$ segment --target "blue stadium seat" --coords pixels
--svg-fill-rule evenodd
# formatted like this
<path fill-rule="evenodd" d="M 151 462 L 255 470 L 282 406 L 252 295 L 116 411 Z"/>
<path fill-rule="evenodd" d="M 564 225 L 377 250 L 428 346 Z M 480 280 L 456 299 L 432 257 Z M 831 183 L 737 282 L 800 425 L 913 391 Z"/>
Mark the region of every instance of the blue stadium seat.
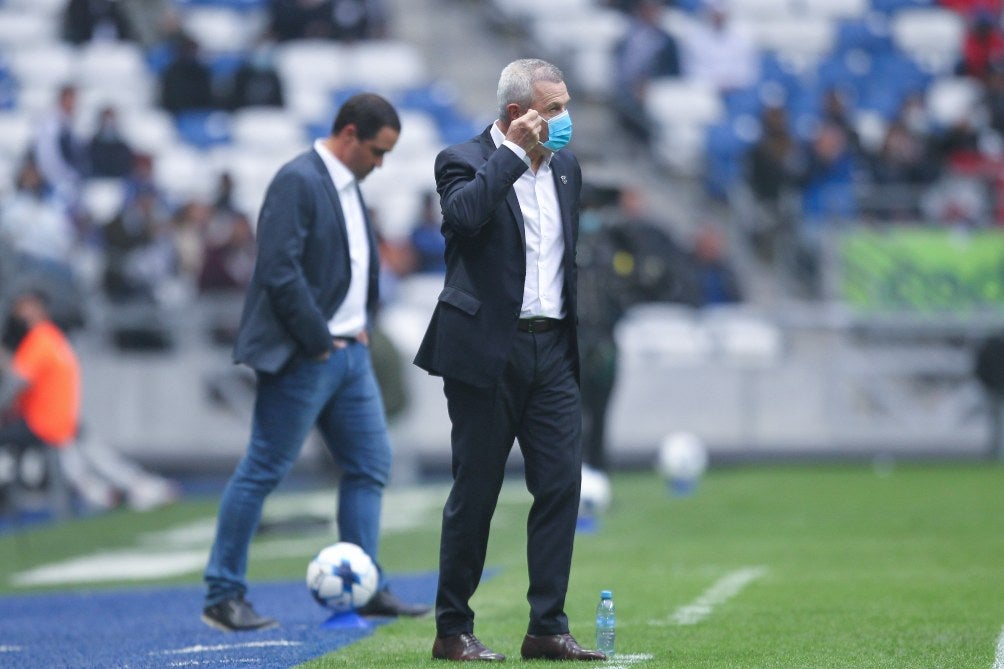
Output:
<path fill-rule="evenodd" d="M 175 117 L 176 126 L 180 137 L 188 144 L 194 147 L 202 149 L 221 144 L 225 144 L 231 142 L 230 117 L 224 112 L 209 110 L 182 112 Z"/>
<path fill-rule="evenodd" d="M 872 0 L 872 7 L 876 10 L 885 13 L 893 13 L 905 9 L 924 8 L 936 6 L 935 0 Z"/>
<path fill-rule="evenodd" d="M 860 19 L 845 20 L 838 23 L 836 41 L 834 51 L 840 53 L 858 49 L 873 55 L 889 53 L 894 50 L 894 46 L 885 21 L 881 22 L 866 18 Z"/>
<path fill-rule="evenodd" d="M 705 136 L 705 188 L 710 197 L 725 199 L 733 186 L 742 180 L 744 157 L 752 142 L 739 136 L 734 122 L 728 120 L 708 126 Z"/>

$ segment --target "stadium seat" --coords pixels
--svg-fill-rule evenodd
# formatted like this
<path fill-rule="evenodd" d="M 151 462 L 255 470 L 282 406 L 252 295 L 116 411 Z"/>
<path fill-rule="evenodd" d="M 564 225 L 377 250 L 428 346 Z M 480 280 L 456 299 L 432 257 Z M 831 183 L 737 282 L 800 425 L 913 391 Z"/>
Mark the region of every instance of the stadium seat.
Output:
<path fill-rule="evenodd" d="M 30 146 L 34 129 L 34 122 L 32 118 L 27 112 L 20 110 L 5 112 L 0 112 L 0 162 L 9 162 L 13 164 L 18 164 Z"/>
<path fill-rule="evenodd" d="M 231 120 L 229 115 L 223 112 L 211 110 L 193 110 L 180 113 L 175 116 L 175 125 L 180 138 L 185 142 L 193 147 L 203 149 L 220 144 L 230 143 L 231 139 Z"/>
<path fill-rule="evenodd" d="M 104 225 L 111 221 L 121 209 L 126 197 L 126 187 L 123 179 L 111 178 L 103 179 L 90 179 L 84 182 L 81 191 L 81 205 L 91 223 L 95 225 Z"/>
<path fill-rule="evenodd" d="M 730 17 L 737 20 L 752 19 L 771 19 L 785 16 L 791 13 L 792 0 L 728 0 L 725 5 Z"/>
<path fill-rule="evenodd" d="M 36 47 L 40 45 L 58 43 L 58 23 L 41 13 L 33 13 L 25 12 L 18 8 L 0 6 L 0 49 L 14 49 L 28 47 Z"/>
<path fill-rule="evenodd" d="M 296 40 L 279 44 L 276 51 L 276 68 L 287 90 L 294 91 L 299 87 L 327 90 L 331 90 L 347 85 L 349 69 L 351 65 L 347 46 L 331 40 Z"/>
<path fill-rule="evenodd" d="M 179 202 L 194 197 L 208 197 L 216 185 L 204 153 L 187 145 L 178 145 L 167 148 L 154 156 L 154 180 L 174 200 Z"/>
<path fill-rule="evenodd" d="M 926 71 L 936 74 L 942 74 L 951 72 L 959 59 L 965 31 L 964 19 L 956 13 L 946 9 L 931 8 L 901 10 L 892 17 L 890 28 L 894 44 L 921 65 Z"/>
<path fill-rule="evenodd" d="M 182 24 L 186 32 L 198 42 L 204 51 L 211 53 L 224 53 L 243 52 L 251 48 L 266 26 L 267 16 L 264 12 L 256 11 L 252 12 L 223 5 L 187 7 L 182 13 Z"/>
<path fill-rule="evenodd" d="M 724 107 L 717 91 L 709 85 L 699 82 L 675 78 L 659 78 L 651 80 L 646 97 L 646 112 L 659 124 L 671 124 L 694 123 L 703 125 L 719 120 L 723 115 Z"/>
<path fill-rule="evenodd" d="M 676 365 L 697 365 L 706 362 L 712 353 L 714 344 L 706 328 L 697 319 L 694 311 L 690 308 L 672 304 L 652 303 L 636 305 L 630 308 L 615 330 L 615 336 L 624 358 L 639 358 L 644 361 Z"/>
<path fill-rule="evenodd" d="M 9 61 L 12 74 L 22 85 L 47 86 L 53 90 L 61 84 L 69 82 L 73 77 L 77 62 L 77 51 L 72 47 L 62 43 L 26 46 L 10 52 Z"/>
<path fill-rule="evenodd" d="M 372 88 L 389 95 L 398 90 L 416 86 L 426 83 L 428 79 L 423 57 L 414 45 L 399 40 L 370 40 L 356 43 L 347 48 L 345 55 L 346 59 L 345 85 Z"/>
<path fill-rule="evenodd" d="M 119 121 L 122 134 L 131 147 L 137 151 L 150 154 L 156 154 L 169 147 L 177 144 L 179 139 L 174 120 L 169 113 L 161 109 L 150 107 L 140 109 L 119 111 Z"/>
<path fill-rule="evenodd" d="M 937 79 L 928 87 L 926 95 L 926 106 L 932 119 L 938 126 L 945 127 L 950 126 L 963 119 L 971 117 L 976 106 L 982 98 L 983 90 L 981 83 L 974 78 L 949 76 Z"/>
<path fill-rule="evenodd" d="M 835 42 L 836 30 L 834 22 L 820 16 L 787 16 L 767 20 L 745 21 L 741 24 L 752 37 L 754 42 L 759 48 L 781 54 L 788 58 L 804 63 L 815 62 L 823 55 L 831 51 Z"/>
<path fill-rule="evenodd" d="M 232 114 L 232 123 L 231 127 L 232 141 L 243 147 L 267 151 L 288 151 L 292 147 L 303 147 L 307 143 L 305 130 L 292 113 L 285 109 L 270 107 L 249 107 L 238 110 Z"/>
<path fill-rule="evenodd" d="M 792 12 L 820 17 L 830 20 L 857 18 L 865 15 L 870 9 L 869 0 L 791 0 Z"/>
<path fill-rule="evenodd" d="M 882 12 L 889 14 L 893 14 L 903 10 L 933 7 L 937 5 L 937 0 L 871 0 L 873 9 Z"/>
<path fill-rule="evenodd" d="M 50 21 L 60 16 L 64 10 L 68 0 L 4 0 L 2 6 L 9 10 L 37 14 L 45 17 Z"/>

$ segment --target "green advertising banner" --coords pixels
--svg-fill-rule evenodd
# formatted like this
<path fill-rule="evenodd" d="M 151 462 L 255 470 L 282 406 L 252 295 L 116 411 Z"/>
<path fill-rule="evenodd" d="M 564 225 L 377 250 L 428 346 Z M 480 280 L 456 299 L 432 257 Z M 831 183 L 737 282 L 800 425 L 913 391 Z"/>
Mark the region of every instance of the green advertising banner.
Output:
<path fill-rule="evenodd" d="M 920 312 L 925 313 L 948 312 L 955 315 L 991 311 L 1004 312 L 1004 231 L 994 230 L 974 232 L 898 227 L 883 231 L 856 231 L 843 236 L 839 244 L 840 284 L 842 296 L 851 307 L 860 312 Z"/>

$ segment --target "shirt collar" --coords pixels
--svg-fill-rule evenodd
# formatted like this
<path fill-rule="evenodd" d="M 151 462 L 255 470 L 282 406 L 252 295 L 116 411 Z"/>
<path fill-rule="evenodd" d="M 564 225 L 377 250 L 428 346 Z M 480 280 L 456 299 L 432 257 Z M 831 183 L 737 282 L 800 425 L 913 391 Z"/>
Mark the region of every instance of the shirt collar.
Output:
<path fill-rule="evenodd" d="M 351 186 L 355 185 L 356 180 L 354 176 L 351 172 L 324 144 L 322 139 L 318 139 L 313 143 L 314 150 L 318 153 L 325 165 L 332 179 L 337 190 L 340 192 Z"/>

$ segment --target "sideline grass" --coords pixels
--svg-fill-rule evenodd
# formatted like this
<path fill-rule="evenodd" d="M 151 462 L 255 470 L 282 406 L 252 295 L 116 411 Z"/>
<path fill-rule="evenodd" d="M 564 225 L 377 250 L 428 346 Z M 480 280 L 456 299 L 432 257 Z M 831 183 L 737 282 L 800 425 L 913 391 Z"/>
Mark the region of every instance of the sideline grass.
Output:
<path fill-rule="evenodd" d="M 904 668 L 991 669 L 1004 617 L 1004 469 L 990 465 L 903 466 L 878 474 L 868 467 L 796 466 L 713 471 L 693 498 L 671 498 L 660 480 L 646 473 L 615 476 L 615 503 L 597 533 L 578 537 L 567 609 L 574 635 L 591 646 L 593 609 L 601 588 L 613 589 L 618 613 L 618 650 L 624 655 L 607 666 L 721 669 Z M 480 587 L 473 605 L 478 615 L 476 633 L 491 647 L 510 656 L 508 662 L 545 667 L 547 663 L 523 663 L 517 656 L 526 621 L 523 519 L 529 502 L 501 504 L 487 562 L 503 570 Z M 401 621 L 380 630 L 374 637 L 309 664 L 305 667 L 440 667 L 429 658 L 433 633 L 432 620 Z M 679 608 L 695 601 L 721 577 L 747 567 L 764 567 L 766 572 L 695 625 L 661 625 Z"/>
<path fill-rule="evenodd" d="M 606 667 L 733 669 L 888 668 L 992 669 L 1004 619 L 1004 467 L 968 465 L 903 465 L 878 473 L 865 466 L 775 466 L 713 470 L 692 498 L 672 498 L 661 481 L 649 473 L 627 473 L 614 476 L 614 504 L 596 533 L 578 536 L 567 607 L 573 634 L 592 646 L 592 616 L 600 588 L 613 589 L 618 612 L 618 658 Z M 134 547 L 143 533 L 203 520 L 215 514 L 215 500 L 195 500 L 147 514 L 115 513 L 0 537 L 0 591 L 25 591 L 10 585 L 10 575 L 33 566 L 99 550 Z M 482 584 L 474 600 L 479 638 L 520 666 L 554 666 L 520 661 L 517 651 L 526 626 L 525 519 L 530 500 L 513 476 L 496 515 L 487 563 L 496 575 Z M 435 623 L 430 619 L 401 621 L 379 628 L 371 638 L 302 666 L 384 668 L 445 666 L 429 658 Z M 432 510 L 415 529 L 390 533 L 383 540 L 382 559 L 389 572 L 431 571 L 436 565 L 439 514 Z M 672 624 L 673 613 L 700 600 L 720 579 L 748 568 L 765 570 L 731 597 L 712 606 L 705 617 L 693 625 Z M 301 579 L 308 554 L 255 559 L 255 551 L 272 539 L 259 539 L 252 550 L 251 580 Z M 198 583 L 198 573 L 162 582 Z M 286 542 L 312 544 L 295 535 Z"/>

